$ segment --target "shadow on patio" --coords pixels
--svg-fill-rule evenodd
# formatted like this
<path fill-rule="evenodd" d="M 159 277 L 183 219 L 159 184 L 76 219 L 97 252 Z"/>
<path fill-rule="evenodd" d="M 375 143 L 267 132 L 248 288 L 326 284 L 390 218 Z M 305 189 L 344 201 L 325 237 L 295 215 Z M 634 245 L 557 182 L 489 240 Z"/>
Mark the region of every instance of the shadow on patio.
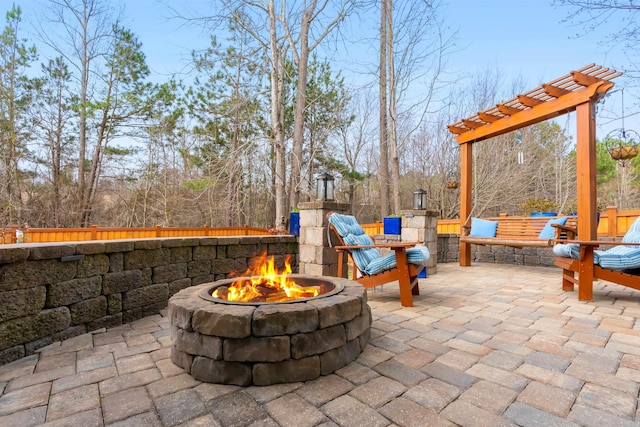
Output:
<path fill-rule="evenodd" d="M 421 296 L 414 296 L 414 308 L 401 308 L 397 286 L 388 285 L 368 294 L 374 320 L 369 345 L 357 360 L 333 374 L 311 382 L 259 387 L 244 387 L 199 383 L 169 361 L 170 338 L 168 318 L 158 315 L 105 331 L 82 335 L 41 349 L 39 353 L 0 367 L 0 425 L 143 426 L 392 426 L 461 425 L 465 426 L 528 425 L 636 425 L 640 417 L 637 406 L 640 376 L 640 328 L 635 323 L 640 314 L 640 292 L 603 282 L 595 283 L 593 302 L 578 302 L 577 293 L 562 293 L 559 269 L 482 264 L 464 268 L 454 264 L 438 264 L 438 274 L 421 280 Z"/>

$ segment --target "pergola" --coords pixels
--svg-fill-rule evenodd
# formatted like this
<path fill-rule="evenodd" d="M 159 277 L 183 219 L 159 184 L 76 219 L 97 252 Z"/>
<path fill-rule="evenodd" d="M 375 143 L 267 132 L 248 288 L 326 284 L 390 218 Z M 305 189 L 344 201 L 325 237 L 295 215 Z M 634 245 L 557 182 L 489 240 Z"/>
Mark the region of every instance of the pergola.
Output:
<path fill-rule="evenodd" d="M 578 234 L 581 240 L 595 240 L 597 236 L 596 203 L 596 182 L 595 105 L 615 84 L 610 81 L 623 73 L 593 64 L 584 67 L 509 100 L 447 126 L 461 147 L 460 206 L 460 216 L 461 228 L 469 221 L 472 209 L 473 143 L 478 142 L 575 111 L 576 115 L 577 147 L 577 174 Z M 460 242 L 460 266 L 471 266 L 471 243 Z M 593 261 L 593 247 L 587 257 Z M 584 278 L 588 280 L 588 270 Z"/>

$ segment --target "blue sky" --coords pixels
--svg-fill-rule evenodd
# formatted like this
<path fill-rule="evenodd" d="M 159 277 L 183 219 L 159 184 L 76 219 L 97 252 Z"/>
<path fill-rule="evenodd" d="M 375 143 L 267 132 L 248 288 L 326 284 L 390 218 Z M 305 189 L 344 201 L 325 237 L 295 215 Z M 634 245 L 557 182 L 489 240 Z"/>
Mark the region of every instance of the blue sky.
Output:
<path fill-rule="evenodd" d="M 574 35 L 584 33 L 583 28 L 561 22 L 568 12 L 553 6 L 551 0 L 443 0 L 442 14 L 447 25 L 457 32 L 457 48 L 448 58 L 449 72 L 453 75 L 467 76 L 489 69 L 498 69 L 507 78 L 521 78 L 527 91 L 591 63 L 618 69 L 629 63 L 618 48 L 604 45 L 600 41 L 620 24 L 614 21 L 596 32 L 578 37 Z M 165 76 L 184 71 L 192 49 L 203 49 L 209 44 L 209 36 L 198 28 L 176 18 L 170 7 L 179 7 L 182 14 L 190 17 L 210 13 L 217 0 L 183 0 L 179 2 L 167 0 L 113 0 L 113 4 L 125 4 L 125 22 L 139 37 L 151 68 L 160 82 Z M 620 103 L 620 91 L 608 97 L 603 108 L 618 116 L 622 113 Z M 638 110 L 636 98 L 627 90 L 625 97 L 626 115 Z M 29 0 L 22 6 L 25 20 L 36 4 L 43 4 L 43 0 Z M 627 128 L 640 120 L 639 114 L 624 121 Z M 624 76 L 615 80 L 617 90 L 624 82 Z M 606 128 L 619 127 L 619 122 L 606 123 Z M 378 30 L 373 23 L 376 17 L 368 25 L 374 33 Z M 610 119 L 601 118 L 600 128 Z"/>
<path fill-rule="evenodd" d="M 442 13 L 451 29 L 457 29 L 460 49 L 450 57 L 450 65 L 457 70 L 481 70 L 487 67 L 496 67 L 510 75 L 520 75 L 534 87 L 540 83 L 551 80 L 590 63 L 613 67 L 624 62 L 624 58 L 599 43 L 602 34 L 592 34 L 581 37 L 571 37 L 582 32 L 582 28 L 559 22 L 566 16 L 566 11 L 552 6 L 550 0 L 449 0 L 443 3 Z M 173 17 L 173 12 L 166 6 L 178 3 L 162 0 L 137 0 L 126 2 L 125 15 L 143 43 L 150 62 L 157 73 L 171 72 L 181 68 L 181 61 L 188 57 L 190 50 L 206 47 L 210 38 L 196 27 L 187 25 L 182 21 Z M 180 11 L 186 15 L 210 12 L 215 0 L 184 0 L 180 3 Z"/>
<path fill-rule="evenodd" d="M 608 52 L 609 48 L 600 45 L 598 34 L 588 34 L 581 37 L 575 37 L 575 33 L 583 33 L 582 28 L 561 22 L 566 15 L 566 11 L 552 6 L 550 1 L 544 0 L 451 0 L 447 9 L 452 21 L 459 24 L 459 37 L 462 45 L 466 45 L 466 49 L 458 54 L 454 60 L 458 66 L 494 65 L 510 74 L 519 74 L 526 78 L 534 87 L 540 83 L 549 81 L 566 74 L 570 71 L 594 62 L 600 65 L 611 67 L 616 59 Z"/>

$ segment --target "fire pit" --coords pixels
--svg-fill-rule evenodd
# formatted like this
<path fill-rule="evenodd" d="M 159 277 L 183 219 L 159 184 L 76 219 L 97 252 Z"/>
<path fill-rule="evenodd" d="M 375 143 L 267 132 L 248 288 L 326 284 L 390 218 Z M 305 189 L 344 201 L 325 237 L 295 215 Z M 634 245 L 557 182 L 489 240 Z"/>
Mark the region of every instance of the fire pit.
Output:
<path fill-rule="evenodd" d="M 183 289 L 169 300 L 169 313 L 173 343 L 171 357 L 173 363 L 183 368 L 196 379 L 204 382 L 239 385 L 265 385 L 312 380 L 334 372 L 357 358 L 366 346 L 369 338 L 371 318 L 364 288 L 357 283 L 341 278 L 315 277 L 290 274 L 286 272 L 276 278 L 277 283 L 286 281 L 295 288 L 293 292 L 270 288 L 274 275 L 246 275 L 242 278 L 228 279 Z M 261 295 L 244 300 L 235 300 L 229 296 L 239 293 L 232 288 L 249 286 L 252 290 L 243 289 L 239 292 L 259 291 Z M 289 295 L 297 294 L 293 299 Z"/>

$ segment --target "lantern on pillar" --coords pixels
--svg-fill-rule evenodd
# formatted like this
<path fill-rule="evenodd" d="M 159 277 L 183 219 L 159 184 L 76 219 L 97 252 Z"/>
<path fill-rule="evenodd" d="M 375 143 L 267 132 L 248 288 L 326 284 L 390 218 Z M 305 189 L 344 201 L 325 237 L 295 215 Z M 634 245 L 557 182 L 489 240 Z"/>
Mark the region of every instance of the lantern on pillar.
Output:
<path fill-rule="evenodd" d="M 426 191 L 421 188 L 413 192 L 413 209 L 416 210 L 426 210 L 427 202 L 427 195 Z"/>
<path fill-rule="evenodd" d="M 316 180 L 316 199 L 325 201 L 328 200 L 334 200 L 334 177 L 326 172 L 319 175 Z"/>

